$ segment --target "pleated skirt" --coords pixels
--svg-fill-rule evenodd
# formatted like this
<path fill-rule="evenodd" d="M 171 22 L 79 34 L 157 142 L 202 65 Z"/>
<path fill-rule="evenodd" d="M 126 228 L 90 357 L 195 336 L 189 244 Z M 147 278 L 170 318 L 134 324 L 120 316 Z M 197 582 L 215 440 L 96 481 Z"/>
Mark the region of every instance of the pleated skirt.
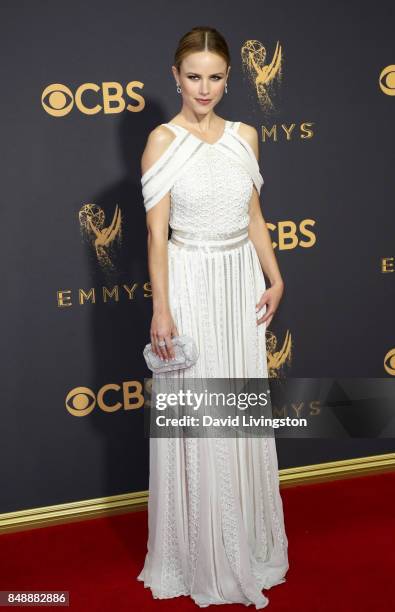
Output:
<path fill-rule="evenodd" d="M 173 438 L 150 438 L 150 460 L 147 552 L 143 568 L 137 578 L 150 588 L 154 598 L 171 598 L 183 595 L 190 596 L 200 608 L 213 604 L 241 603 L 261 609 L 268 605 L 270 599 L 261 591 L 283 582 L 288 568 L 288 543 L 284 524 L 283 507 L 279 489 L 277 453 L 274 438 Z M 259 378 L 268 376 L 265 338 L 266 324 L 257 325 L 256 304 L 267 287 L 255 247 L 244 230 L 203 240 L 195 234 L 174 230 L 168 245 L 169 296 L 171 311 L 179 333 L 193 336 L 199 351 L 198 361 L 189 369 L 152 377 Z"/>

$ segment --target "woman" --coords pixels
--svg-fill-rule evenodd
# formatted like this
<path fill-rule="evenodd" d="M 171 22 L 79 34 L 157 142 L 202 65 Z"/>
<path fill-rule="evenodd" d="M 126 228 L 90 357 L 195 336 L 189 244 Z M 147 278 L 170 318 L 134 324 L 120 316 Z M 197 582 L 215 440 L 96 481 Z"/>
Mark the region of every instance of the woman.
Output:
<path fill-rule="evenodd" d="M 147 213 L 149 270 L 153 293 L 151 341 L 154 352 L 166 360 L 175 357 L 171 338 L 182 333 L 195 339 L 199 354 L 197 362 L 185 370 L 172 373 L 180 377 L 259 378 L 268 377 L 265 332 L 280 302 L 284 286 L 260 207 L 259 194 L 263 182 L 258 163 L 258 137 L 256 129 L 246 124 L 223 119 L 213 111 L 226 90 L 231 65 L 228 47 L 222 35 L 212 28 L 198 26 L 182 37 L 175 55 L 174 76 L 182 101 L 181 111 L 168 123 L 161 124 L 150 133 L 142 158 L 142 190 Z M 150 438 L 149 525 L 148 549 L 143 570 L 138 577 L 156 598 L 170 598 L 189 594 L 200 607 L 224 603 L 255 604 L 257 609 L 267 606 L 269 600 L 261 591 L 284 581 L 288 566 L 288 543 L 284 527 L 282 502 L 279 491 L 277 455 L 274 438 L 173 438 Z M 262 268 L 272 285 L 267 290 Z M 172 236 L 168 242 L 168 224 L 172 227 Z"/>

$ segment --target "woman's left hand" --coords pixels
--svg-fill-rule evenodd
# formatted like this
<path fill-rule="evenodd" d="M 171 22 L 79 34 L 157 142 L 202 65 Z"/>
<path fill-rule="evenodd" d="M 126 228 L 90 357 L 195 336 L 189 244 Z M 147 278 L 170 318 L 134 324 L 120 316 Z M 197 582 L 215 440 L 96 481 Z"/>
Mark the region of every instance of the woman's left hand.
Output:
<path fill-rule="evenodd" d="M 272 286 L 265 290 L 256 306 L 256 311 L 261 310 L 264 305 L 267 304 L 266 313 L 260 318 L 256 320 L 258 325 L 266 322 L 266 327 L 268 327 L 271 322 L 281 300 L 284 289 L 284 283 L 274 283 Z"/>

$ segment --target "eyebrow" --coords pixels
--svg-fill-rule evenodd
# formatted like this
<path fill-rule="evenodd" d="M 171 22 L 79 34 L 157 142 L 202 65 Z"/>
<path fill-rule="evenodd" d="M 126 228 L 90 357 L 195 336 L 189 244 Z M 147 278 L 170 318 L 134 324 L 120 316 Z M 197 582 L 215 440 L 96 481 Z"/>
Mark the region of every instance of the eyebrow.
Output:
<path fill-rule="evenodd" d="M 188 71 L 187 74 L 188 75 L 194 75 L 201 76 L 200 74 L 192 71 Z M 226 73 L 222 72 L 218 72 L 210 75 L 208 76 L 214 76 L 223 75 Z"/>

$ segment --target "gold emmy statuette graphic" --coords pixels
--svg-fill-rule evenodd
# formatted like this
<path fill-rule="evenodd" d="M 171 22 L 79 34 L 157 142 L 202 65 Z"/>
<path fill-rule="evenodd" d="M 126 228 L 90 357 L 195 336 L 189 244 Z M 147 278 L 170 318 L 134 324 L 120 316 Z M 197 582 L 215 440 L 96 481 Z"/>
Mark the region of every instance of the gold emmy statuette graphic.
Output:
<path fill-rule="evenodd" d="M 260 41 L 254 40 L 248 40 L 243 45 L 241 51 L 242 64 L 244 69 L 256 90 L 258 101 L 264 111 L 271 111 L 274 107 L 269 92 L 277 79 L 280 83 L 282 76 L 283 55 L 281 45 L 277 42 L 273 57 L 270 64 L 266 64 L 267 51 Z"/>
<path fill-rule="evenodd" d="M 79 212 L 79 219 L 81 232 L 95 250 L 97 260 L 102 269 L 106 271 L 114 271 L 115 267 L 112 261 L 113 254 L 111 250 L 116 240 L 119 246 L 122 240 L 122 233 L 121 229 L 122 219 L 120 208 L 116 205 L 113 217 L 109 226 L 105 227 L 105 214 L 101 207 L 94 204 L 84 204 Z"/>
<path fill-rule="evenodd" d="M 268 360 L 268 378 L 280 378 L 281 370 L 287 362 L 288 367 L 291 363 L 292 355 L 292 338 L 290 332 L 287 330 L 282 346 L 280 350 L 276 350 L 277 346 L 277 338 L 269 329 L 266 334 L 267 362 Z"/>

